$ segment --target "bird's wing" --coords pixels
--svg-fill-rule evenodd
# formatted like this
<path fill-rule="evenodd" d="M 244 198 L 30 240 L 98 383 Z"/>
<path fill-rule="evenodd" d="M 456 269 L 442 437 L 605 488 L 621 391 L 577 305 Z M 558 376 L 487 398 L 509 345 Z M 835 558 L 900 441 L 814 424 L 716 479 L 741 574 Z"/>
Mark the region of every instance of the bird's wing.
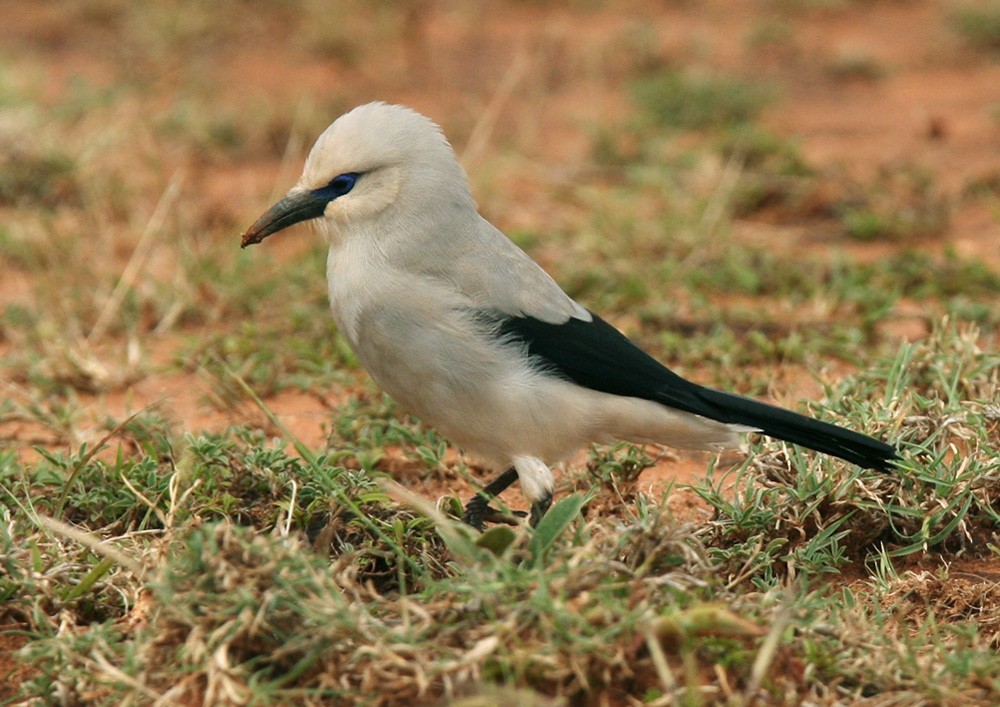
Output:
<path fill-rule="evenodd" d="M 864 467 L 886 469 L 898 456 L 894 447 L 871 437 L 781 408 L 744 397 L 704 387 L 681 378 L 646 353 L 611 325 L 592 313 L 590 322 L 573 317 L 557 325 L 531 316 L 492 315 L 494 334 L 505 340 L 520 343 L 542 368 L 587 388 L 611 394 L 645 399 L 721 422 L 751 427 L 771 436 L 845 459 Z"/>
<path fill-rule="evenodd" d="M 589 311 L 591 321 L 571 318 L 560 324 L 552 324 L 531 316 L 509 316 L 496 319 L 496 336 L 522 343 L 542 368 L 590 389 L 612 394 L 652 400 L 711 418 L 711 412 L 697 399 L 697 392 L 701 387 L 678 376 L 640 348 L 614 327 Z"/>
<path fill-rule="evenodd" d="M 481 219 L 477 230 L 465 239 L 462 252 L 454 253 L 447 265 L 447 278 L 479 309 L 493 311 L 508 315 L 530 317 L 549 324 L 561 324 L 572 318 L 590 322 L 591 316 L 589 312 L 565 293 L 548 273 L 520 248 L 485 220 Z"/>

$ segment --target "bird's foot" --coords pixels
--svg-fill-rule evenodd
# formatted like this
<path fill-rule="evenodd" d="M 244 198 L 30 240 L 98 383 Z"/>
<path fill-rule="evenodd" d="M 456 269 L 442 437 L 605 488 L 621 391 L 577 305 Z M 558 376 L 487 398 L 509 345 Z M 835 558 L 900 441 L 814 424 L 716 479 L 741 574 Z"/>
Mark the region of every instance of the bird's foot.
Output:
<path fill-rule="evenodd" d="M 514 526 L 519 525 L 528 514 L 526 511 L 516 511 L 504 512 L 488 506 L 483 517 L 484 522 Z"/>
<path fill-rule="evenodd" d="M 491 507 L 486 499 L 481 496 L 477 495 L 467 503 L 462 516 L 463 522 L 480 531 L 485 528 L 486 523 L 511 525 L 516 527 L 527 514 L 523 511 L 513 511 L 506 513 Z"/>
<path fill-rule="evenodd" d="M 542 517 L 552 504 L 553 497 L 551 493 L 547 493 L 547 494 L 532 504 L 529 521 L 532 528 L 536 528 Z"/>

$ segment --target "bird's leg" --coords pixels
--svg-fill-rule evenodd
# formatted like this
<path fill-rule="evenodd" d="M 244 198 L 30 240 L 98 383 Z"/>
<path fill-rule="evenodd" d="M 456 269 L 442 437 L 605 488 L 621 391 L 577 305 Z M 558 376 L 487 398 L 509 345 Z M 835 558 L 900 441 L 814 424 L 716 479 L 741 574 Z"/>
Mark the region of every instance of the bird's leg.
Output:
<path fill-rule="evenodd" d="M 504 517 L 489 506 L 489 502 L 495 497 L 511 486 L 518 477 L 516 468 L 510 467 L 486 486 L 473 497 L 466 504 L 462 518 L 463 522 L 481 531 L 487 519 L 495 523 Z"/>
<path fill-rule="evenodd" d="M 529 520 L 531 527 L 535 528 L 538 524 L 545 513 L 551 505 L 553 498 L 552 493 L 547 493 L 532 504 Z"/>

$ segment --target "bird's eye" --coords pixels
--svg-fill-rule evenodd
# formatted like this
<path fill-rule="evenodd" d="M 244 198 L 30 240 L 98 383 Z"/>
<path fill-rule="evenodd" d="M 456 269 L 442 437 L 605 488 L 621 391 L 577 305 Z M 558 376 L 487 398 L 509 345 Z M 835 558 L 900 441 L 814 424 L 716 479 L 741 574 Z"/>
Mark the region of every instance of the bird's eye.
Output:
<path fill-rule="evenodd" d="M 323 188 L 316 190 L 316 192 L 321 193 L 330 200 L 335 199 L 348 193 L 353 189 L 359 176 L 359 173 L 344 173 L 334 178 Z"/>

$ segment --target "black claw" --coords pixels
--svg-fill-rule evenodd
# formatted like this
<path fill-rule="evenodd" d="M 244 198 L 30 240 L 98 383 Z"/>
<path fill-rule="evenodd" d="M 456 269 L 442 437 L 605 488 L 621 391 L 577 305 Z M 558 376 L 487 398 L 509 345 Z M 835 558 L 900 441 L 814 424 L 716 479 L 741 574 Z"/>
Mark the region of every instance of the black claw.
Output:
<path fill-rule="evenodd" d="M 508 513 L 503 512 L 488 506 L 484 515 L 483 520 L 489 523 L 498 524 L 504 524 L 512 526 L 518 526 L 522 521 L 522 519 L 528 515 L 525 511 L 512 511 Z"/>
<path fill-rule="evenodd" d="M 486 522 L 498 522 L 509 523 L 514 519 L 510 516 L 499 512 L 489 506 L 490 501 L 509 487 L 517 478 L 516 468 L 511 467 L 491 482 L 472 498 L 468 502 L 465 507 L 462 518 L 463 522 L 480 531 L 484 529 Z"/>
<path fill-rule="evenodd" d="M 487 512 L 491 510 L 486 499 L 478 494 L 470 500 L 465 507 L 462 517 L 463 522 L 480 531 L 484 529 L 486 520 Z"/>

